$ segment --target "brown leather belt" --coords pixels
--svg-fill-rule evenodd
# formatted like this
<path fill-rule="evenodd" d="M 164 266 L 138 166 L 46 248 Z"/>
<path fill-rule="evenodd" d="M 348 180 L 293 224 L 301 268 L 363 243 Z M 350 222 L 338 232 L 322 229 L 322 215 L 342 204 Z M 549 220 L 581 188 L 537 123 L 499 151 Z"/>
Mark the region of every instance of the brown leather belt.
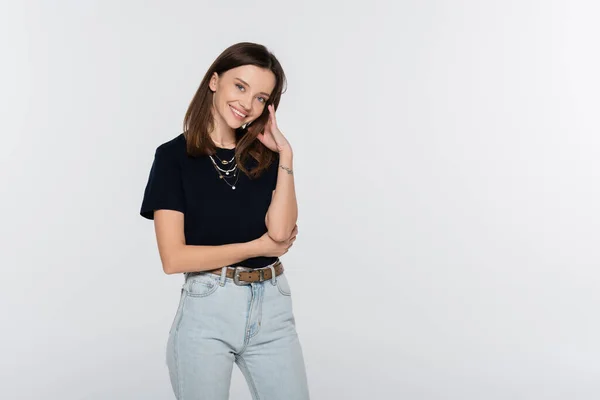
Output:
<path fill-rule="evenodd" d="M 226 273 L 226 277 L 233 279 L 237 285 L 248 285 L 254 282 L 263 282 L 272 279 L 272 271 L 270 267 L 256 268 L 251 268 L 240 266 L 236 266 L 234 267 L 227 267 Z M 284 269 L 281 261 L 277 261 L 273 266 L 275 270 L 275 276 L 279 276 L 283 273 Z M 212 270 L 208 271 L 217 275 L 221 275 L 222 268 Z"/>

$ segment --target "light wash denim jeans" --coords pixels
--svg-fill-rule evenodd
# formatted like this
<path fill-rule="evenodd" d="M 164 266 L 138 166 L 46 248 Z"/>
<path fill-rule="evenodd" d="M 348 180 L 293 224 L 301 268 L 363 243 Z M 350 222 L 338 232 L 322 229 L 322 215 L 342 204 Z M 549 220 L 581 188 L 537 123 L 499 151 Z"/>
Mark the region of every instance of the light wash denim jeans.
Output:
<path fill-rule="evenodd" d="M 289 284 L 284 273 L 271 280 L 239 286 L 232 279 L 207 272 L 186 274 L 177 311 L 169 333 L 166 360 L 174 393 L 178 400 L 204 399 L 209 400 L 225 400 L 229 398 L 232 369 L 234 361 L 245 377 L 254 400 L 309 400 L 309 393 L 302 350 L 296 330 Z"/>

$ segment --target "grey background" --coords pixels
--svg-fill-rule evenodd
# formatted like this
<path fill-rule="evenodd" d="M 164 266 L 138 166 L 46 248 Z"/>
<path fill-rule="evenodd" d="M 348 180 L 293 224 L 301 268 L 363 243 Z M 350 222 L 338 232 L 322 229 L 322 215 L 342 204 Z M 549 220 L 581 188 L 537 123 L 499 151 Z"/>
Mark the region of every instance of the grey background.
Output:
<path fill-rule="evenodd" d="M 284 259 L 292 288 L 295 311 L 314 399 L 600 399 L 599 247 L 600 103 L 598 3 L 574 1 L 395 1 L 349 2 L 47 1 L 2 2 L 0 13 L 1 72 L 0 223 L 1 279 L 0 399 L 172 399 L 164 357 L 168 329 L 175 312 L 182 277 L 162 274 L 152 224 L 137 215 L 155 147 L 180 133 L 183 114 L 209 64 L 227 45 L 248 40 L 266 44 L 280 59 L 290 80 L 277 117 L 295 152 L 295 172 L 300 211 L 298 241 Z M 242 375 L 235 369 L 230 398 L 250 399 Z"/>

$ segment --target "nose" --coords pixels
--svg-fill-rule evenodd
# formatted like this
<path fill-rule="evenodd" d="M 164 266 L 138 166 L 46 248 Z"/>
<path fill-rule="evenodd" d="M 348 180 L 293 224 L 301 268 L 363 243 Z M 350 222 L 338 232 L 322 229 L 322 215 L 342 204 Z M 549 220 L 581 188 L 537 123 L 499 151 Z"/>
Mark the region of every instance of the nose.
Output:
<path fill-rule="evenodd" d="M 243 111 L 249 112 L 252 99 L 251 95 L 247 95 L 239 99 L 240 106 L 245 110 Z"/>

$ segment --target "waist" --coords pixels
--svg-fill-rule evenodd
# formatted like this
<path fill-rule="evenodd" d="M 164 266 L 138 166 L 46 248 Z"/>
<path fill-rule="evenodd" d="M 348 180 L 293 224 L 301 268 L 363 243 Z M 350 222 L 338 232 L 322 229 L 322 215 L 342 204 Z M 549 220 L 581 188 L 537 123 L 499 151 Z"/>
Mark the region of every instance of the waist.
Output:
<path fill-rule="evenodd" d="M 267 257 L 261 256 L 247 259 L 240 262 L 229 265 L 226 267 L 234 267 L 238 266 L 248 268 L 255 269 L 268 267 L 279 261 L 279 257 Z"/>
<path fill-rule="evenodd" d="M 264 267 L 258 268 L 252 268 L 242 265 L 237 264 L 207 271 L 206 272 L 230 278 L 238 285 L 245 285 L 256 282 L 263 282 L 273 279 L 273 272 L 276 278 L 284 272 L 284 267 L 280 260 L 277 259 L 277 261 Z"/>

